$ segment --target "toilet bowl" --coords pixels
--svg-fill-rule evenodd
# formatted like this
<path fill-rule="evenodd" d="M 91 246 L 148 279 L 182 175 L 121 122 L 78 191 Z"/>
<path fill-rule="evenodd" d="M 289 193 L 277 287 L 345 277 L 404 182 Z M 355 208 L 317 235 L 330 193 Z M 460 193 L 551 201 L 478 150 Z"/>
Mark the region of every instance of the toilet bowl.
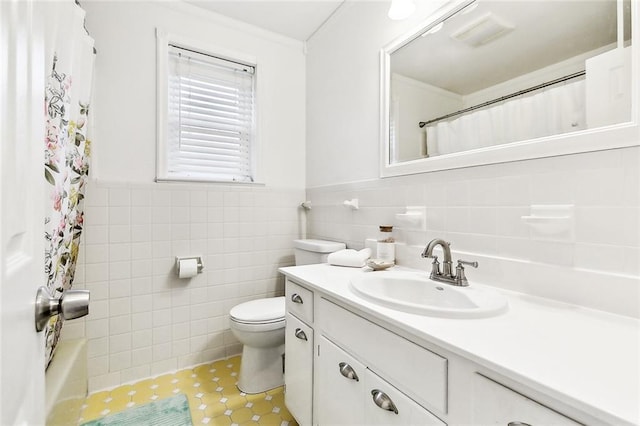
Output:
<path fill-rule="evenodd" d="M 283 363 L 285 328 L 285 297 L 276 297 L 255 300 L 239 304 L 230 310 L 230 327 L 233 334 L 243 345 L 242 358 L 239 377 L 237 385 L 241 391 L 250 394 L 263 392 L 283 385 Z"/>
<path fill-rule="evenodd" d="M 274 297 L 254 300 L 236 305 L 229 311 L 230 321 L 230 328 L 235 337 L 243 344 L 241 366 L 237 386 L 241 391 L 250 394 L 263 392 L 284 385 L 284 365 L 283 361 L 285 337 L 285 297 Z M 320 240 L 294 240 L 296 265 L 326 262 L 327 254 L 346 248 L 343 243 Z"/>

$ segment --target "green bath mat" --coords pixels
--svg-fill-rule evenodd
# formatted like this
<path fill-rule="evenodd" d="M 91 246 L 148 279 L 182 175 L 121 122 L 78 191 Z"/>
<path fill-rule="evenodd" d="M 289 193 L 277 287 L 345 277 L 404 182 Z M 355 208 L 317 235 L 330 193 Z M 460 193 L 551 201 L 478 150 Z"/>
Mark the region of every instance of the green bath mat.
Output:
<path fill-rule="evenodd" d="M 192 422 L 187 397 L 183 393 L 175 396 L 128 409 L 122 412 L 84 423 L 82 426 L 193 426 Z"/>

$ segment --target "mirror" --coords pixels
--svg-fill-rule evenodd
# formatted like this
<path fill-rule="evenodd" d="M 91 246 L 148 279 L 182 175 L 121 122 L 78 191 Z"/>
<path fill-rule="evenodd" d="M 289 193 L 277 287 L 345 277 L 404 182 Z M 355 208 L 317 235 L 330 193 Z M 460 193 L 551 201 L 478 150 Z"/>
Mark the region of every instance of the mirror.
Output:
<path fill-rule="evenodd" d="M 632 15 L 638 8 L 631 0 L 561 0 L 553 1 L 523 0 L 516 2 L 497 0 L 468 0 L 449 4 L 437 12 L 420 28 L 383 49 L 381 63 L 383 176 L 466 166 L 608 148 L 595 140 L 579 142 L 579 136 L 610 127 L 633 127 L 631 134 L 616 139 L 616 144 L 629 145 L 637 144 L 637 127 L 633 116 L 637 87 L 632 68 L 637 43 L 631 27 Z"/>

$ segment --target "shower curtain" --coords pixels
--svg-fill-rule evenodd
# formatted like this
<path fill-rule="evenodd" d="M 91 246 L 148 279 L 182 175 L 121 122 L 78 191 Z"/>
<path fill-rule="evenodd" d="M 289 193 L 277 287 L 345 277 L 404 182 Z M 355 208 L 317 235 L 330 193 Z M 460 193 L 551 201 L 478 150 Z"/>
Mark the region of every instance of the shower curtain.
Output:
<path fill-rule="evenodd" d="M 48 74 L 45 81 L 45 137 L 44 146 L 45 212 L 45 278 L 50 294 L 58 298 L 66 290 L 72 288 L 83 224 L 83 202 L 89 169 L 90 145 L 87 133 L 94 59 L 94 43 L 84 28 L 84 12 L 79 5 L 70 0 L 66 2 L 53 2 L 45 4 L 47 8 L 45 68 Z M 48 366 L 54 354 L 63 323 L 59 316 L 53 316 L 45 330 L 46 348 L 44 363 Z"/>
<path fill-rule="evenodd" d="M 586 129 L 586 110 L 585 101 L 586 95 L 585 80 L 580 80 L 525 95 L 482 109 L 471 112 L 449 121 L 443 121 L 426 126 L 427 150 L 430 156 L 447 154 L 496 145 Z"/>

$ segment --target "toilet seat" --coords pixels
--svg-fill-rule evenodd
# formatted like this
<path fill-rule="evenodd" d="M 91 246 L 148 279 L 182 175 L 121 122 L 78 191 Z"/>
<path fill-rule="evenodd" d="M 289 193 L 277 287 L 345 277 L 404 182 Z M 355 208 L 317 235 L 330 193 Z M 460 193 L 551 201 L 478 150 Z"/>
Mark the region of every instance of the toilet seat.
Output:
<path fill-rule="evenodd" d="M 240 331 L 253 332 L 258 333 L 280 329 L 285 327 L 285 318 L 276 321 L 270 322 L 241 322 L 234 319 L 230 317 L 231 326 L 235 329 Z"/>
<path fill-rule="evenodd" d="M 255 326 L 262 325 L 271 329 L 280 328 L 277 326 L 284 326 L 285 312 L 285 297 L 280 297 L 260 299 L 242 303 L 233 307 L 229 313 L 231 321 L 237 324 L 251 325 Z"/>

